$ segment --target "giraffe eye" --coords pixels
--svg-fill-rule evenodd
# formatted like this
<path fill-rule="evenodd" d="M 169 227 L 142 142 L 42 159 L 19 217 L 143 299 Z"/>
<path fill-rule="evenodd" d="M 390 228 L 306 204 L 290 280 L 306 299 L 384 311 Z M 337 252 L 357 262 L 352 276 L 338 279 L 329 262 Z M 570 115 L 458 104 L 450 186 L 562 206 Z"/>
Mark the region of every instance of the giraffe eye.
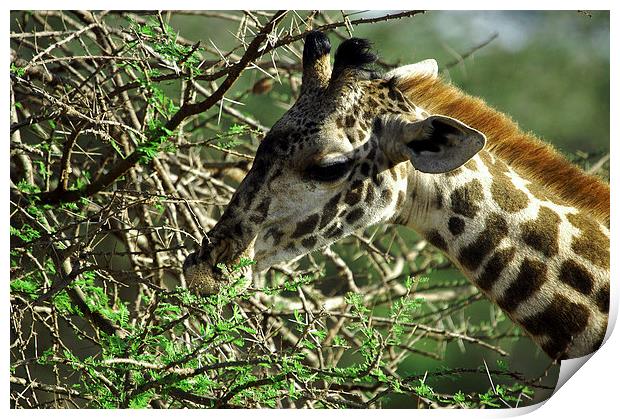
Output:
<path fill-rule="evenodd" d="M 310 179 L 321 182 L 332 182 L 340 179 L 346 175 L 351 169 L 351 160 L 344 158 L 336 160 L 333 160 L 309 166 L 306 170 Z"/>

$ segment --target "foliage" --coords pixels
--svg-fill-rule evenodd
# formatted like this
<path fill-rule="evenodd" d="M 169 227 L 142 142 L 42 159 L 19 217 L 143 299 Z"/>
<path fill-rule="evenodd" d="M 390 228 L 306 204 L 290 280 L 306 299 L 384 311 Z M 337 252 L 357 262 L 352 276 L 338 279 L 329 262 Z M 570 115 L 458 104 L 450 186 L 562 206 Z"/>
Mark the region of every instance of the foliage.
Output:
<path fill-rule="evenodd" d="M 159 13 L 34 11 L 12 13 L 11 61 L 11 285 L 11 403 L 13 407 L 171 408 L 194 407 L 307 407 L 311 408 L 408 407 L 503 408 L 535 403 L 551 394 L 557 369 L 520 332 L 453 269 L 444 256 L 410 231 L 391 226 L 374 227 L 332 246 L 332 253 L 315 254 L 262 275 L 247 291 L 241 269 L 254 261 L 244 259 L 236 266 L 220 266 L 231 281 L 218 295 L 203 298 L 186 290 L 181 269 L 184 257 L 214 224 L 245 172 L 272 116 L 293 102 L 300 82 L 300 41 L 307 25 L 329 25 L 333 37 L 348 36 L 347 30 L 365 30 L 370 18 L 334 13 L 288 13 L 262 45 L 270 52 L 259 52 L 223 95 L 206 109 L 195 107 L 213 97 L 272 14 L 263 12 L 173 14 Z M 178 30 L 195 25 L 213 31 L 209 41 L 194 42 Z M 603 156 L 578 154 L 579 164 L 594 168 Z M 529 359 L 525 366 L 512 353 Z M 219 40 L 220 33 L 236 34 Z"/>

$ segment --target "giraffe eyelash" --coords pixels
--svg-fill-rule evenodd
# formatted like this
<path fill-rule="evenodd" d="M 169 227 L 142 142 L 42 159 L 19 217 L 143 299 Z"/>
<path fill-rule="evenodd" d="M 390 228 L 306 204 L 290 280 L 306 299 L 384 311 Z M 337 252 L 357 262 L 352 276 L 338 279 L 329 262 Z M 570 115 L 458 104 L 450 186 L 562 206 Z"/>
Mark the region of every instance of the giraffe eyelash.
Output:
<path fill-rule="evenodd" d="M 336 159 L 327 162 L 323 162 L 309 166 L 306 170 L 308 177 L 312 180 L 323 182 L 332 182 L 343 178 L 351 170 L 352 162 L 351 160 L 344 158 Z"/>

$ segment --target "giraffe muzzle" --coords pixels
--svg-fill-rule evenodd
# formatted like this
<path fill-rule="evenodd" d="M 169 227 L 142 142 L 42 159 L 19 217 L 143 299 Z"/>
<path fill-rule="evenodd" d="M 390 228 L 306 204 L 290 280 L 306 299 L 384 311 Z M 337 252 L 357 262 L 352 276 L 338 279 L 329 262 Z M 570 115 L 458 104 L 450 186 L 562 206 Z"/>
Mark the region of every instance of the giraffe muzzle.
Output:
<path fill-rule="evenodd" d="M 231 258 L 231 243 L 227 241 L 220 242 L 216 240 L 205 237 L 200 248 L 196 251 L 189 254 L 186 258 L 183 264 L 183 272 L 186 280 L 186 284 L 189 289 L 200 294 L 207 295 L 217 294 L 225 286 L 244 278 L 251 278 L 253 274 L 249 266 L 237 272 L 224 272 L 218 265 L 221 263 L 228 266 L 234 264 L 237 258 Z M 249 280 L 245 279 L 243 290 L 249 286 Z"/>
<path fill-rule="evenodd" d="M 202 294 L 210 295 L 219 292 L 221 285 L 224 280 L 220 271 L 204 259 L 205 250 L 201 247 L 198 251 L 189 254 L 186 258 L 183 265 L 183 271 L 186 281 L 187 287 L 193 291 Z"/>

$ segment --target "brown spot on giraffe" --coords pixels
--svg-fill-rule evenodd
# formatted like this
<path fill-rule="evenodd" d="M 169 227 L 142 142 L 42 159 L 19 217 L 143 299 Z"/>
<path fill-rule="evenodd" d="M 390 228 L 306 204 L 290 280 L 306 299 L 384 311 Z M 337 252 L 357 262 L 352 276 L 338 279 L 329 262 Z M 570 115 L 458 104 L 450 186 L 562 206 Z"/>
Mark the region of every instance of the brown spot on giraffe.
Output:
<path fill-rule="evenodd" d="M 536 219 L 524 222 L 521 226 L 521 236 L 524 242 L 532 248 L 541 252 L 547 257 L 551 257 L 557 254 L 559 249 L 559 228 L 561 220 L 559 216 L 552 210 L 545 206 L 541 206 Z"/>
<path fill-rule="evenodd" d="M 357 136 L 356 134 L 357 141 L 361 141 L 365 139 L 366 135 L 366 131 L 361 129 L 358 129 L 357 132 Z"/>
<path fill-rule="evenodd" d="M 483 270 L 475 282 L 481 289 L 488 292 L 500 277 L 506 266 L 510 264 L 515 256 L 516 250 L 513 246 L 508 248 L 496 251 L 488 261 Z"/>
<path fill-rule="evenodd" d="M 331 227 L 327 230 L 326 235 L 327 238 L 331 238 L 339 236 L 343 231 L 343 227 L 337 222 Z"/>
<path fill-rule="evenodd" d="M 445 240 L 441 234 L 436 230 L 430 230 L 426 235 L 426 237 L 429 243 L 430 243 L 437 248 L 443 251 L 447 251 L 448 247 L 448 246 Z"/>
<path fill-rule="evenodd" d="M 483 166 L 486 166 L 491 173 L 492 174 L 493 174 L 492 170 L 496 170 L 494 168 L 493 159 L 494 157 L 488 151 L 484 150 L 478 154 L 483 164 Z"/>
<path fill-rule="evenodd" d="M 267 217 L 271 201 L 271 197 L 267 197 L 254 209 L 254 214 L 250 216 L 250 221 L 255 224 L 259 224 L 263 222 Z"/>
<path fill-rule="evenodd" d="M 545 309 L 540 312 L 521 320 L 521 323 L 528 332 L 535 336 L 542 336 L 546 335 L 551 339 L 546 343 L 542 345 L 543 349 L 552 359 L 559 359 L 564 356 L 568 346 L 577 335 L 585 330 L 591 313 L 585 305 L 571 301 L 566 297 L 557 293 L 551 302 Z"/>
<path fill-rule="evenodd" d="M 406 178 L 408 175 L 407 169 L 407 165 L 403 164 L 400 164 L 396 166 L 398 169 L 400 178 Z"/>
<path fill-rule="evenodd" d="M 360 166 L 360 172 L 364 177 L 368 177 L 370 174 L 370 166 L 369 162 L 364 161 Z M 364 144 L 368 144 L 367 142 Z"/>
<path fill-rule="evenodd" d="M 369 205 L 374 201 L 375 195 L 375 190 L 371 182 L 367 182 L 367 186 L 366 189 L 364 202 Z"/>
<path fill-rule="evenodd" d="M 486 151 L 483 151 L 478 154 L 484 164 L 489 170 L 493 176 L 504 173 L 506 172 L 508 168 L 506 164 L 498 157 L 494 156 L 490 153 Z"/>
<path fill-rule="evenodd" d="M 458 217 L 454 216 L 449 219 L 448 226 L 449 230 L 452 234 L 454 236 L 458 236 L 464 232 L 465 226 L 465 221 L 460 217 Z"/>
<path fill-rule="evenodd" d="M 390 202 L 391 200 L 392 195 L 392 191 L 389 189 L 384 189 L 381 194 L 382 199 L 387 202 Z"/>
<path fill-rule="evenodd" d="M 283 231 L 276 227 L 275 227 L 268 229 L 265 235 L 266 239 L 267 238 L 271 236 L 273 239 L 273 244 L 276 246 L 280 244 L 281 240 L 284 235 Z"/>
<path fill-rule="evenodd" d="M 372 96 L 369 96 L 367 105 L 372 108 L 377 108 L 381 107 L 381 103 Z"/>
<path fill-rule="evenodd" d="M 392 89 L 389 89 L 388 92 L 388 98 L 392 101 L 397 101 L 398 99 L 397 95 L 396 94 L 396 90 Z"/>
<path fill-rule="evenodd" d="M 453 211 L 458 214 L 470 218 L 474 218 L 479 210 L 479 204 L 484 198 L 481 182 L 474 178 L 473 180 L 455 189 L 451 194 L 451 203 Z"/>
<path fill-rule="evenodd" d="M 353 206 L 360 202 L 362 198 L 363 182 L 359 180 L 355 180 L 351 185 L 351 189 L 347 193 L 343 201 L 349 205 L 349 206 Z"/>
<path fill-rule="evenodd" d="M 526 300 L 541 288 L 548 278 L 547 273 L 547 265 L 543 262 L 526 258 L 521 265 L 517 277 L 506 290 L 503 295 L 498 301 L 499 306 L 508 312 L 513 312 L 522 302 Z"/>
<path fill-rule="evenodd" d="M 350 114 L 345 117 L 344 124 L 345 127 L 350 128 L 354 127 L 355 123 L 355 117 L 351 114 Z"/>
<path fill-rule="evenodd" d="M 347 223 L 349 224 L 353 224 L 361 218 L 364 214 L 364 210 L 361 208 L 356 208 L 347 214 L 345 218 Z"/>
<path fill-rule="evenodd" d="M 610 291 L 609 282 L 601 286 L 596 295 L 595 299 L 597 306 L 602 313 L 607 314 L 609 313 L 610 295 Z"/>
<path fill-rule="evenodd" d="M 311 236 L 301 240 L 301 244 L 306 248 L 310 249 L 313 248 L 317 241 L 317 240 L 316 236 Z"/>
<path fill-rule="evenodd" d="M 398 176 L 397 171 L 395 167 L 391 167 L 389 170 L 390 175 L 393 180 L 397 180 L 398 178 Z"/>
<path fill-rule="evenodd" d="M 297 250 L 296 244 L 294 242 L 290 242 L 283 248 L 287 251 L 296 252 Z"/>
<path fill-rule="evenodd" d="M 320 217 L 319 214 L 312 214 L 303 221 L 297 223 L 296 229 L 291 236 L 291 238 L 296 238 L 304 236 L 313 232 L 319 222 Z"/>
<path fill-rule="evenodd" d="M 571 248 L 575 253 L 589 261 L 595 265 L 609 270 L 609 238 L 602 233 L 600 225 L 581 213 L 577 214 L 568 214 L 567 219 L 573 226 L 580 230 L 580 235 L 573 237 Z"/>
<path fill-rule="evenodd" d="M 322 214 L 320 223 L 319 228 L 322 229 L 332 221 L 336 217 L 338 209 L 338 204 L 340 200 L 341 195 L 342 194 L 338 193 L 328 201 L 326 205 L 323 208 L 321 212 Z"/>
<path fill-rule="evenodd" d="M 372 144 L 373 147 L 371 147 L 367 154 L 366 159 L 367 163 L 368 161 L 370 165 L 373 165 L 374 159 L 376 155 L 376 150 L 375 145 L 377 144 Z"/>
<path fill-rule="evenodd" d="M 568 259 L 561 264 L 559 275 L 559 280 L 567 284 L 586 296 L 591 294 L 594 286 L 594 277 L 586 270 L 584 266 L 572 260 Z"/>
<path fill-rule="evenodd" d="M 442 209 L 444 204 L 443 191 L 440 190 L 442 189 L 437 188 L 435 196 L 435 208 L 439 210 Z"/>
<path fill-rule="evenodd" d="M 500 158 L 495 157 L 493 162 L 492 157 L 489 153 L 479 153 L 483 162 L 488 168 L 493 180 L 491 186 L 491 194 L 493 199 L 502 210 L 510 213 L 517 212 L 527 207 L 529 200 L 526 194 L 517 188 L 512 181 L 506 174 L 508 167 Z"/>
<path fill-rule="evenodd" d="M 485 228 L 478 236 L 475 241 L 464 247 L 460 252 L 459 259 L 462 265 L 468 270 L 473 271 L 478 268 L 488 254 L 500 244 L 501 240 L 507 236 L 508 232 L 508 226 L 507 222 L 501 215 L 493 213 L 488 216 Z"/>
<path fill-rule="evenodd" d="M 251 215 L 249 219 L 253 224 L 260 224 L 264 219 L 263 217 L 257 214 L 253 214 L 255 215 Z"/>
<path fill-rule="evenodd" d="M 494 177 L 491 186 L 491 194 L 494 200 L 499 206 L 503 210 L 507 212 L 517 212 L 524 209 L 528 206 L 529 200 L 526 194 L 522 191 L 516 188 L 511 179 L 507 176 L 502 174 Z"/>

